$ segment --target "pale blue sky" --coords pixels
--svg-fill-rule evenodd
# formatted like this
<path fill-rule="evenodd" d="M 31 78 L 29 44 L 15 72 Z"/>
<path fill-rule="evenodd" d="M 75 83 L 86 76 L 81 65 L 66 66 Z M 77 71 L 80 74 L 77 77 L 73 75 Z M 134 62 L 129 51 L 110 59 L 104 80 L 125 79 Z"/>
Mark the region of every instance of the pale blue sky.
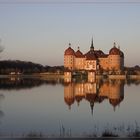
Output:
<path fill-rule="evenodd" d="M 5 47 L 5 51 L 0 54 L 2 59 L 11 59 L 26 60 L 31 61 L 45 65 L 63 65 L 63 55 L 64 51 L 68 46 L 69 41 L 76 51 L 79 45 L 82 52 L 88 52 L 91 43 L 91 39 L 93 35 L 95 49 L 102 49 L 106 54 L 113 45 L 114 40 L 119 45 L 125 55 L 125 65 L 129 66 L 140 65 L 140 24 L 140 3 L 86 3 L 51 3 L 53 4 L 45 3 L 46 4 L 41 3 L 35 4 L 34 2 L 28 3 L 7 3 L 2 3 L 2 0 L 0 0 L 0 37 L 2 40 L 1 44 Z"/>

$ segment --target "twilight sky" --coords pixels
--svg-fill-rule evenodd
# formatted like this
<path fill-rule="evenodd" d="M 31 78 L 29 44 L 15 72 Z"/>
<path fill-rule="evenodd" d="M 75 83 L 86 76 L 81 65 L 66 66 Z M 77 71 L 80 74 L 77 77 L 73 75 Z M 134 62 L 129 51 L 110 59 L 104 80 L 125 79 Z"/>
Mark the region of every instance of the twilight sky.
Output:
<path fill-rule="evenodd" d="M 79 45 L 81 51 L 86 52 L 88 51 L 91 43 L 91 39 L 93 35 L 94 45 L 95 49 L 102 49 L 106 54 L 112 48 L 114 40 L 116 42 L 117 46 L 120 45 L 121 50 L 125 53 L 125 65 L 128 66 L 140 65 L 140 22 L 140 1 L 136 0 L 131 1 L 129 0 L 120 1 L 115 0 L 110 2 L 106 0 L 102 1 L 91 0 L 87 2 L 83 0 L 71 1 L 65 0 L 61 1 L 57 0 L 48 1 L 42 0 L 27 0 L 0 0 L 0 34 L 1 44 L 5 49 L 0 55 L 0 59 L 24 60 L 31 61 L 45 65 L 63 65 L 63 57 L 64 51 L 68 46 L 69 41 L 76 51 Z"/>

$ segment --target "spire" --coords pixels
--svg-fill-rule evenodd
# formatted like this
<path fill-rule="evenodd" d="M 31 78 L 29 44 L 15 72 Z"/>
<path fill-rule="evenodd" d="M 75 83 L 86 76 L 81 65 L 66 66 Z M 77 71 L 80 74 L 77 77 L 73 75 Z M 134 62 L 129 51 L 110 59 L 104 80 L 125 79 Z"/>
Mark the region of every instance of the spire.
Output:
<path fill-rule="evenodd" d="M 93 36 L 92 38 L 90 50 L 94 51 L 93 40 Z"/>
<path fill-rule="evenodd" d="M 69 47 L 71 47 L 71 43 L 69 43 Z"/>
<path fill-rule="evenodd" d="M 78 45 L 78 50 L 80 50 L 80 47 Z"/>

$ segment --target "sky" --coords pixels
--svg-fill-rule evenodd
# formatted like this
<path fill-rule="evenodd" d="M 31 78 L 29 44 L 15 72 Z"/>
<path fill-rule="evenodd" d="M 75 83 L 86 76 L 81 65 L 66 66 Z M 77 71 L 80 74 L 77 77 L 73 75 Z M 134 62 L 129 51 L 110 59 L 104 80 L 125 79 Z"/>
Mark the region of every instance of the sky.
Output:
<path fill-rule="evenodd" d="M 116 42 L 117 46 L 119 45 L 125 56 L 125 66 L 131 66 L 140 65 L 140 22 L 140 0 L 121 0 L 117 1 L 97 0 L 99 1 L 93 0 L 56 0 L 58 1 L 53 0 L 49 1 L 45 0 L 0 0 L 0 38 L 1 40 L 0 45 L 4 47 L 4 51 L 0 55 L 0 60 L 17 60 L 30 61 L 41 64 L 54 66 L 55 65 L 63 65 L 63 57 L 65 49 L 68 48 L 68 44 L 71 43 L 73 49 L 76 50 L 79 45 L 81 52 L 86 53 L 89 49 L 91 44 L 91 40 L 93 36 L 94 45 L 95 49 L 100 49 L 107 53 L 113 47 L 113 43 Z"/>

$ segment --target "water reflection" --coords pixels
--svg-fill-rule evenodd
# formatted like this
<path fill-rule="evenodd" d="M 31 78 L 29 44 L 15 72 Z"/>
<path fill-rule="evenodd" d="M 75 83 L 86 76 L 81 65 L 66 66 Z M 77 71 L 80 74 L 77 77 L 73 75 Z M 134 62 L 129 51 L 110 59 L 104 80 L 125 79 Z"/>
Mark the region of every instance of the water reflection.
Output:
<path fill-rule="evenodd" d="M 42 79 L 32 78 L 18 79 L 4 78 L 0 80 L 0 133 L 5 134 L 11 134 L 12 132 L 16 134 L 20 133 L 21 135 L 24 131 L 28 133 L 34 131 L 41 132 L 49 134 L 59 133 L 58 126 L 58 122 L 60 121 L 62 125 L 65 130 L 70 128 L 75 134 L 94 131 L 97 127 L 93 127 L 98 125 L 100 133 L 105 127 L 106 123 L 116 126 L 123 123 L 126 125 L 133 122 L 133 120 L 139 121 L 139 117 L 140 113 L 138 108 L 139 104 L 139 94 L 138 94 L 140 87 L 132 85 L 131 88 L 127 85 L 133 84 L 138 85 L 140 82 L 140 80 L 114 80 L 104 79 L 100 80 L 92 81 L 77 79 L 72 79 L 72 82 L 64 82 L 63 79 Z M 121 106 L 118 111 L 118 107 L 121 103 Z M 124 98 L 125 91 L 127 93 Z M 70 112 L 68 108 L 72 110 Z M 93 118 L 91 114 L 94 114 Z M 126 85 L 124 89 L 125 83 Z"/>
<path fill-rule="evenodd" d="M 1 118 L 3 118 L 4 114 L 4 113 L 1 109 L 1 103 L 5 97 L 4 95 L 0 93 L 0 124 L 1 122 Z"/>
<path fill-rule="evenodd" d="M 0 89 L 7 90 L 17 89 L 15 90 L 23 89 L 27 89 L 25 88 L 29 89 L 34 87 L 38 87 L 44 84 L 48 84 L 55 85 L 59 83 L 62 83 L 62 79 L 47 79 L 49 80 L 45 79 L 45 80 L 38 78 L 21 78 L 12 77 L 8 78 L 1 78 L 0 81 Z"/>
<path fill-rule="evenodd" d="M 68 105 L 69 109 L 71 109 L 71 106 L 75 103 L 73 102 L 77 102 L 78 106 L 79 106 L 81 101 L 85 100 L 89 102 L 91 108 L 91 112 L 93 115 L 93 110 L 95 102 L 96 103 L 101 103 L 105 100 L 108 100 L 111 106 L 112 105 L 115 112 L 115 110 L 117 105 L 118 107 L 123 100 L 124 98 L 124 82 L 120 80 L 104 80 L 106 81 L 100 80 L 100 81 L 92 82 L 72 82 L 65 83 L 64 88 L 64 99 L 66 104 Z"/>
<path fill-rule="evenodd" d="M 101 103 L 106 100 L 113 108 L 115 112 L 116 108 L 116 107 L 120 105 L 124 98 L 124 85 L 126 84 L 128 85 L 133 84 L 138 85 L 140 84 L 140 80 L 118 80 L 104 79 L 93 81 L 89 81 L 78 79 L 71 82 L 69 81 L 65 81 L 62 79 L 50 79 L 30 78 L 21 78 L 11 77 L 9 78 L 0 78 L 0 90 L 24 89 L 28 88 L 29 89 L 34 87 L 38 87 L 44 84 L 45 85 L 49 85 L 47 84 L 53 85 L 62 84 L 64 87 L 64 100 L 69 109 L 71 109 L 73 104 L 76 102 L 78 106 L 79 106 L 81 102 L 85 101 L 89 102 L 89 105 L 91 109 L 91 113 L 93 114 L 93 110 L 95 102 L 96 103 Z M 1 100 L 1 96 L 0 94 L 0 98 Z"/>

